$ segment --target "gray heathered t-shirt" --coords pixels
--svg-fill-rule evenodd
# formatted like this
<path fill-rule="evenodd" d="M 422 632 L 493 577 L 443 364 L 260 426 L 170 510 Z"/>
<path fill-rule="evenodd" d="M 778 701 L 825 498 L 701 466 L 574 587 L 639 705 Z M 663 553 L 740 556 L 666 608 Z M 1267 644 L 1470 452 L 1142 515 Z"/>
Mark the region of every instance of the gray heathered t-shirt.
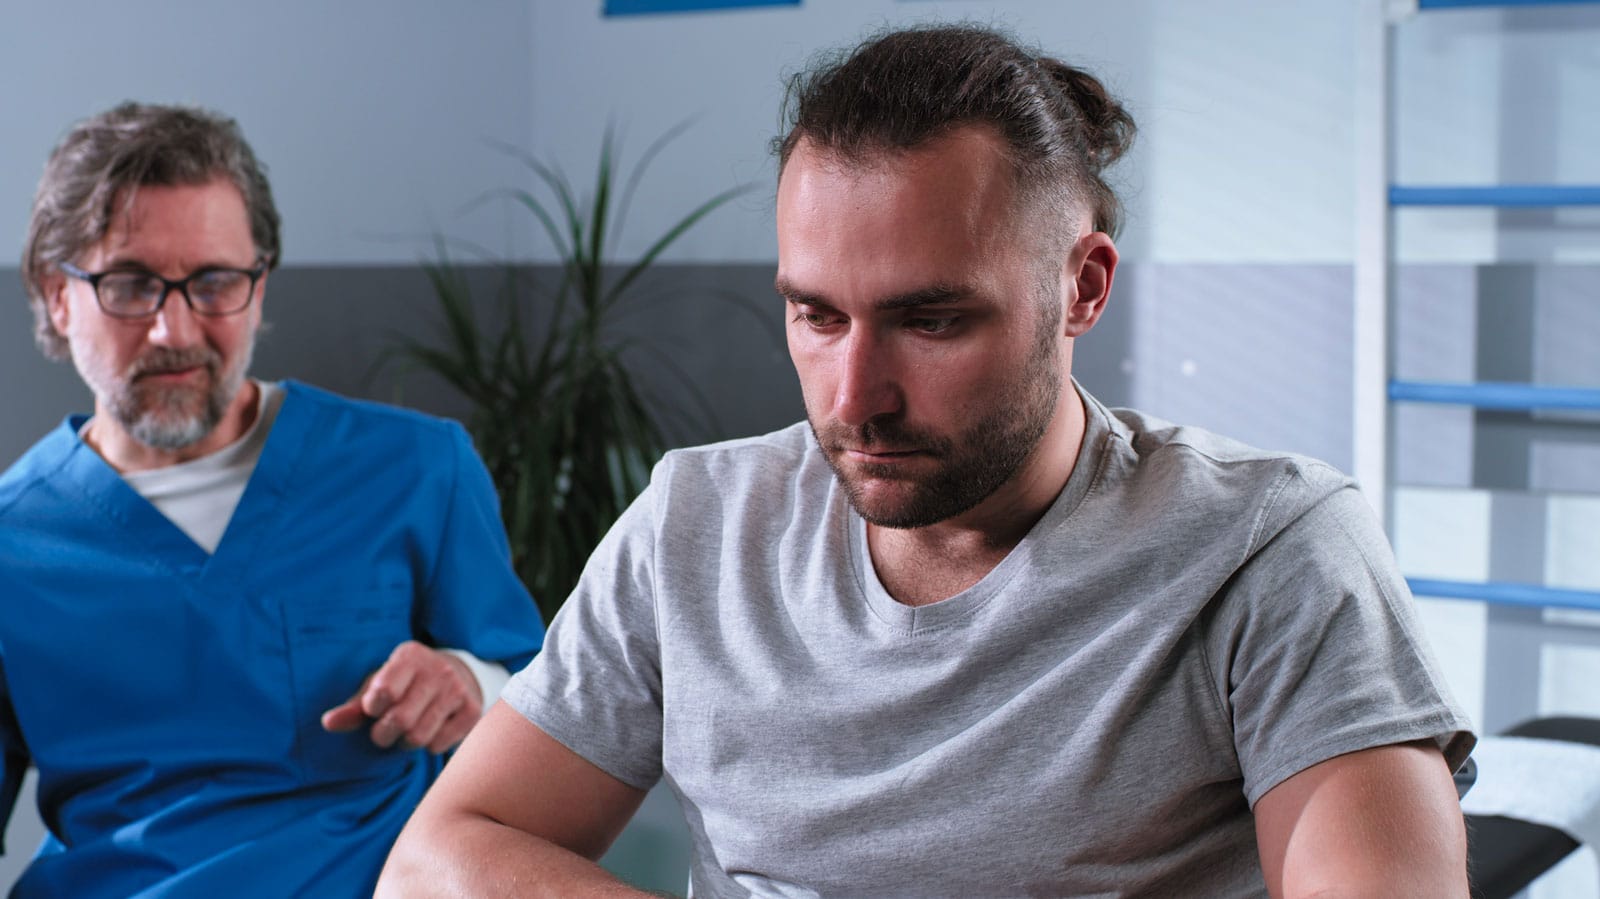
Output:
<path fill-rule="evenodd" d="M 667 454 L 648 489 L 601 544 L 535 661 L 508 686 L 502 698 L 553 737 L 617 778 L 643 790 L 664 776 L 682 803 L 694 845 L 691 881 L 695 896 L 1224 896 L 1265 894 L 1249 806 L 1287 776 L 1341 753 L 1407 740 L 1434 739 L 1455 768 L 1474 741 L 1420 637 L 1406 589 L 1368 506 L 1342 474 L 1314 460 L 1270 453 L 1120 409 L 1113 414 L 1085 394 L 1089 430 L 1067 487 L 1026 538 L 977 585 L 942 602 L 912 609 L 891 599 L 871 569 L 863 521 L 851 509 L 804 423 L 770 435 Z"/>

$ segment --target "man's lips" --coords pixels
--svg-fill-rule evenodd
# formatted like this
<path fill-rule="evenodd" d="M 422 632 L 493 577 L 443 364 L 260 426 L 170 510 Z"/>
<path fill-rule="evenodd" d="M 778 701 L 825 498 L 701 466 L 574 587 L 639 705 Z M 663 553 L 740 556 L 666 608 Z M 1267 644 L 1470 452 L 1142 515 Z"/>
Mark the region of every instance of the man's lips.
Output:
<path fill-rule="evenodd" d="M 190 367 L 149 371 L 140 374 L 135 380 L 146 380 L 169 381 L 187 380 L 197 376 L 205 371 L 204 366 L 197 365 Z"/>
<path fill-rule="evenodd" d="M 921 450 L 909 449 L 888 449 L 882 448 L 862 449 L 842 447 L 842 454 L 855 461 L 877 463 L 890 463 L 901 460 L 909 459 L 922 454 Z"/>

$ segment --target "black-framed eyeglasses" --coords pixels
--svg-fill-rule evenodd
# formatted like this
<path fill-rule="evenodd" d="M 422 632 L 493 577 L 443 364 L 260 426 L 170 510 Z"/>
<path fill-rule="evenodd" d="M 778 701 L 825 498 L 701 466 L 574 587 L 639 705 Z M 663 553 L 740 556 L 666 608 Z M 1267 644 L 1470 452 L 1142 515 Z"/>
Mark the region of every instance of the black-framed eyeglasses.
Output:
<path fill-rule="evenodd" d="M 180 280 L 170 280 L 147 271 L 119 270 L 90 273 L 63 261 L 58 267 L 66 274 L 90 285 L 103 312 L 115 318 L 134 319 L 150 317 L 159 312 L 171 291 L 177 291 L 195 314 L 206 316 L 225 316 L 241 312 L 250 305 L 255 287 L 267 268 L 264 262 L 251 269 L 215 267 L 201 269 Z"/>

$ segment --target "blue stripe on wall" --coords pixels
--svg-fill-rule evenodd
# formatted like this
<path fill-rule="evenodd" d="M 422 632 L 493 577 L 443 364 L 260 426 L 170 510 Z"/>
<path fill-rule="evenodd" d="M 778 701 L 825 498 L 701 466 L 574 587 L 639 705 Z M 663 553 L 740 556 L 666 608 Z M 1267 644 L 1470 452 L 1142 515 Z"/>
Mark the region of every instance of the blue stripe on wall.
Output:
<path fill-rule="evenodd" d="M 1577 5 L 1594 3 L 1598 0 L 1419 0 L 1419 10 L 1480 7 L 1501 7 L 1551 5 Z"/>
<path fill-rule="evenodd" d="M 634 15 L 769 6 L 798 6 L 802 0 L 605 0 L 603 14 L 607 16 Z"/>

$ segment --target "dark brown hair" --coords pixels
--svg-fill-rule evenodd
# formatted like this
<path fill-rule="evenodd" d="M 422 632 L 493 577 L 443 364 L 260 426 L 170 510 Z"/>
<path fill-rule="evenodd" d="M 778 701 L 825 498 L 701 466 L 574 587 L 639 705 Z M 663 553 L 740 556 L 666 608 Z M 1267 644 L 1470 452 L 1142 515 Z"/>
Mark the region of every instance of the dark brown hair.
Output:
<path fill-rule="evenodd" d="M 202 109 L 128 102 L 76 124 L 51 153 L 36 193 L 22 259 L 21 273 L 35 318 L 35 338 L 42 351 L 51 358 L 64 359 L 68 353 L 66 341 L 54 328 L 48 315 L 44 285 L 60 263 L 71 261 L 106 236 L 117 205 L 132 200 L 128 189 L 146 185 L 192 185 L 221 177 L 233 183 L 243 196 L 257 255 L 271 268 L 278 264 L 281 244 L 280 220 L 266 175 L 233 119 Z"/>
<path fill-rule="evenodd" d="M 1022 47 L 995 30 L 967 25 L 922 27 L 885 32 L 790 79 L 784 107 L 785 134 L 773 142 L 782 167 L 802 137 L 847 160 L 860 161 L 882 152 L 911 150 L 960 127 L 984 123 L 996 129 L 1008 148 L 1020 195 L 1057 203 L 1077 201 L 1092 211 L 1095 229 L 1115 236 L 1121 224 L 1121 205 L 1102 175 L 1131 145 L 1136 127 L 1130 115 L 1090 73 Z"/>

